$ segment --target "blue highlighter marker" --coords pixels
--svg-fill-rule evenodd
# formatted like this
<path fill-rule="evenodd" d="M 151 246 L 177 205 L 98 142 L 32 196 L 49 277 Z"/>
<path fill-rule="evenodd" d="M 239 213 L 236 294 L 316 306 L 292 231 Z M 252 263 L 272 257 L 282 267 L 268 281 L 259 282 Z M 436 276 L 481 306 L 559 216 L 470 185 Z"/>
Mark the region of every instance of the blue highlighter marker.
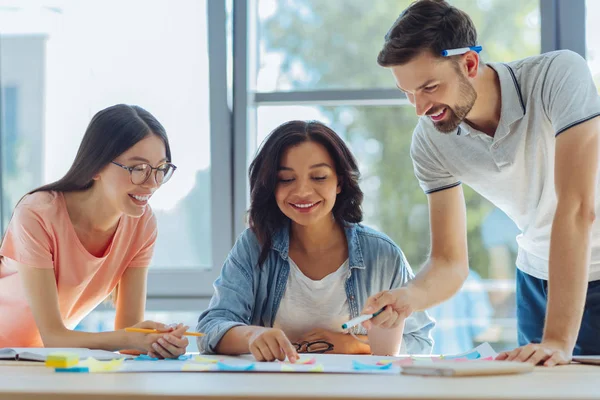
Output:
<path fill-rule="evenodd" d="M 365 314 L 352 319 L 346 323 L 342 324 L 342 329 L 345 330 L 355 326 L 376 316 L 383 312 L 384 308 L 383 308 L 378 311 L 372 314 Z"/>
<path fill-rule="evenodd" d="M 482 50 L 482 46 L 469 46 L 471 47 L 458 48 L 454 49 L 442 50 L 441 55 L 445 57 L 464 54 L 468 52 L 469 51 L 474 51 L 478 53 Z"/>

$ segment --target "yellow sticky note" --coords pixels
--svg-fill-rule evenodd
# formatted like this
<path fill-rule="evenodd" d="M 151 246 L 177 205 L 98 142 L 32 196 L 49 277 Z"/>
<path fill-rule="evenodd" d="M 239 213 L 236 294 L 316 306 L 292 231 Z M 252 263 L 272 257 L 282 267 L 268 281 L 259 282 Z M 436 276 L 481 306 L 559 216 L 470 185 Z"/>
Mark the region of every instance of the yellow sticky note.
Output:
<path fill-rule="evenodd" d="M 48 355 L 45 364 L 47 367 L 60 368 L 69 368 L 74 366 L 78 364 L 79 360 L 79 356 L 75 353 L 63 352 L 56 352 Z"/>
<path fill-rule="evenodd" d="M 281 367 L 281 371 L 284 372 L 294 372 L 295 370 L 294 368 L 289 365 L 285 364 L 282 364 Z"/>
<path fill-rule="evenodd" d="M 324 366 L 321 364 L 318 364 L 309 370 L 309 372 L 324 372 Z"/>
<path fill-rule="evenodd" d="M 98 372 L 110 372 L 118 370 L 122 365 L 125 359 L 117 359 L 106 361 L 100 361 L 91 357 L 87 359 L 80 362 L 79 366 L 89 367 L 89 372 L 93 373 Z"/>
<path fill-rule="evenodd" d="M 187 363 L 183 365 L 182 370 L 183 371 L 210 371 L 213 369 L 213 365 L 207 364 L 203 364 Z"/>
<path fill-rule="evenodd" d="M 193 360 L 196 362 L 202 363 L 206 363 L 215 364 L 219 361 L 216 359 L 198 356 L 195 356 Z"/>

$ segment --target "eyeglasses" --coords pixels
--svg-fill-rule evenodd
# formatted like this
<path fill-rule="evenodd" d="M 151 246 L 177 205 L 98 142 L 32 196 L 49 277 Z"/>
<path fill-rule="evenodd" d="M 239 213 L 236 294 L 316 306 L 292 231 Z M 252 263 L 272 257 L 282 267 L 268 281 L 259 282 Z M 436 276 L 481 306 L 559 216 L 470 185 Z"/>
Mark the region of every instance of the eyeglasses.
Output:
<path fill-rule="evenodd" d="M 170 179 L 177 168 L 174 164 L 168 163 L 163 163 L 156 167 L 153 167 L 147 163 L 138 164 L 131 167 L 126 166 L 113 161 L 112 163 L 128 171 L 129 170 L 131 182 L 136 185 L 143 185 L 150 177 L 154 169 L 155 171 L 155 179 L 157 184 L 161 185 L 165 183 Z"/>
<path fill-rule="evenodd" d="M 316 341 L 310 342 L 304 341 L 297 343 L 292 344 L 295 346 L 298 353 L 323 353 L 334 350 L 334 345 L 326 341 L 319 340 L 321 341 Z"/>

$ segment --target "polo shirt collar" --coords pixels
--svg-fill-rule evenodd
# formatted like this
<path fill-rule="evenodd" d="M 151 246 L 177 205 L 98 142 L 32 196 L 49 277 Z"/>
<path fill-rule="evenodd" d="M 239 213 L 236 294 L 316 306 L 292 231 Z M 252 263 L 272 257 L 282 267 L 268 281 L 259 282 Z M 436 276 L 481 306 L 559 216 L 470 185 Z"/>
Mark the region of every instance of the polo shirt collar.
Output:
<path fill-rule="evenodd" d="M 500 119 L 494 141 L 507 135 L 509 132 L 510 125 L 523 118 L 526 112 L 526 107 L 523 98 L 520 86 L 512 69 L 509 65 L 502 63 L 487 63 L 498 75 L 500 83 L 501 93 L 501 112 Z M 465 122 L 462 122 L 453 134 L 460 136 L 467 136 L 476 131 Z"/>

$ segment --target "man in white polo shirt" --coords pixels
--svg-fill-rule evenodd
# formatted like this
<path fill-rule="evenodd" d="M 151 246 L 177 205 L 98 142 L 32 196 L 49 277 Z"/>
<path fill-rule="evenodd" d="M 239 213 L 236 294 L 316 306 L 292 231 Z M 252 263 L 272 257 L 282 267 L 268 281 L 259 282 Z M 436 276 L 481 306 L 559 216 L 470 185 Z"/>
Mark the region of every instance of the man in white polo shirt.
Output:
<path fill-rule="evenodd" d="M 377 294 L 371 298 L 364 312 L 370 313 L 388 305 L 383 313 L 371 320 L 372 324 L 388 327 L 399 325 L 411 311 L 426 309 L 449 298 L 459 290 L 468 273 L 468 262 L 465 206 L 461 183 L 466 183 L 505 212 L 519 226 L 517 268 L 517 312 L 519 348 L 499 355 L 499 359 L 520 360 L 550 366 L 569 362 L 573 354 L 600 354 L 600 227 L 594 221 L 600 202 L 597 197 L 600 123 L 600 100 L 585 60 L 571 51 L 558 51 L 508 63 L 484 63 L 479 56 L 476 30 L 467 14 L 441 0 L 420 0 L 410 5 L 399 17 L 386 36 L 384 46 L 378 57 L 378 64 L 391 70 L 398 88 L 404 92 L 421 117 L 413 135 L 411 150 L 415 174 L 428 197 L 431 229 L 431 253 L 422 270 L 407 287 Z"/>

